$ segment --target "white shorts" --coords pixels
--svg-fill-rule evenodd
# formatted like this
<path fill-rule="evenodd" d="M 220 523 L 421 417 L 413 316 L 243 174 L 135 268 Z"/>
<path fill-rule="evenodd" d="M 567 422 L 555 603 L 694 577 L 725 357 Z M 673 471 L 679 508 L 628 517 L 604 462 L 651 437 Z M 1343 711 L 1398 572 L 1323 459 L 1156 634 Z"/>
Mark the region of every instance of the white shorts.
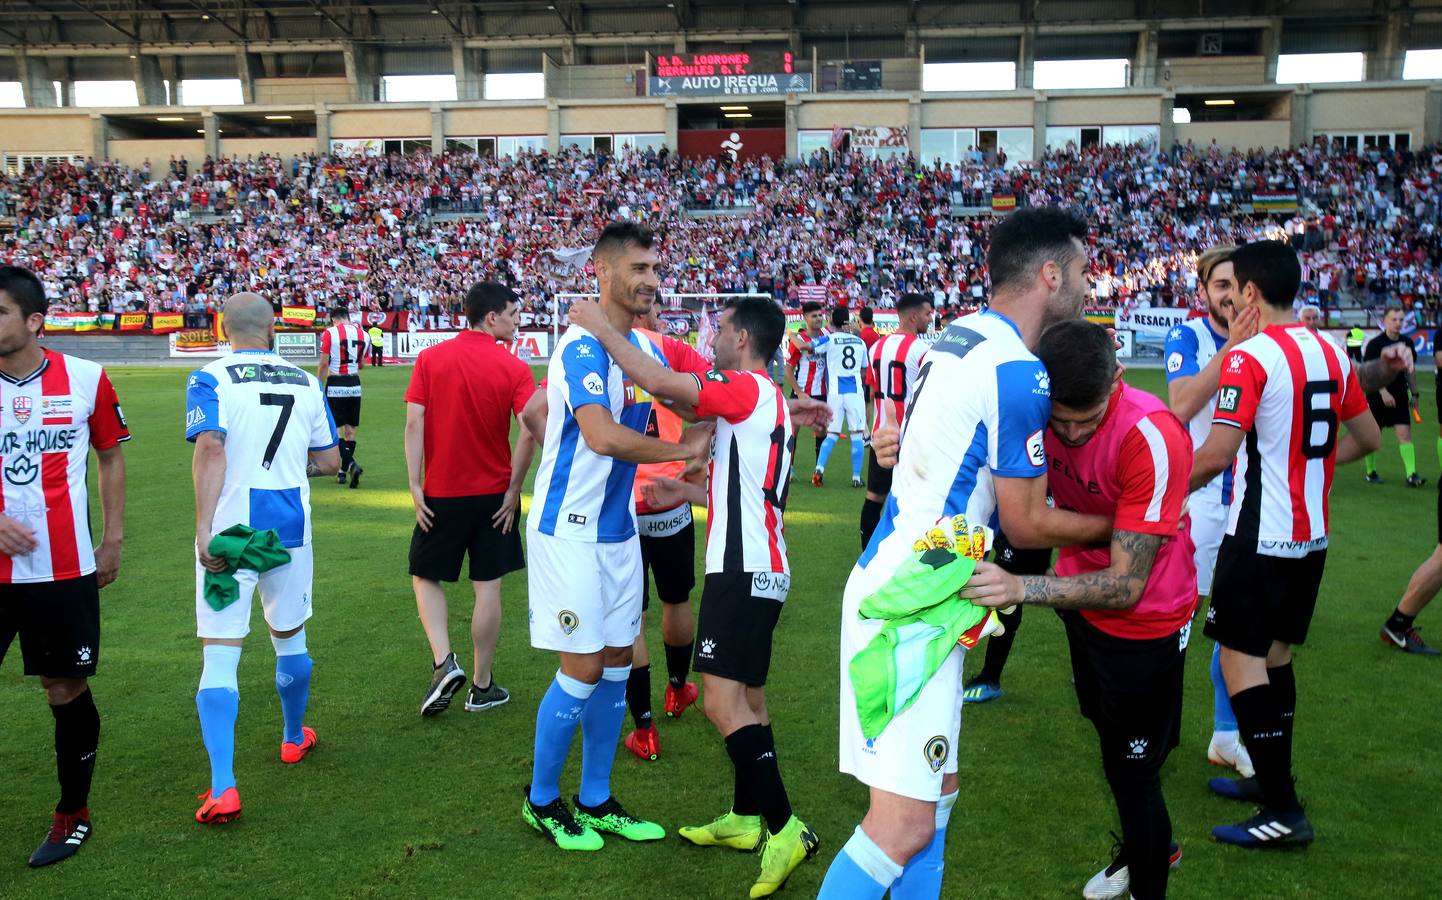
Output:
<path fill-rule="evenodd" d="M 643 592 L 642 567 L 639 537 L 616 543 L 593 543 L 569 540 L 527 530 L 530 635 L 533 648 L 583 654 L 598 652 L 604 647 L 630 647 L 639 633 Z"/>
<path fill-rule="evenodd" d="M 861 392 L 851 393 L 832 392 L 827 395 L 826 402 L 831 411 L 831 417 L 827 433 L 840 434 L 846 431 L 855 433 L 867 431 L 867 421 L 864 397 Z"/>
<path fill-rule="evenodd" d="M 234 573 L 239 587 L 239 597 L 235 602 L 219 611 L 213 609 L 204 599 L 203 590 L 205 571 L 196 558 L 196 612 L 198 637 L 214 639 L 241 639 L 249 633 L 253 594 L 258 586 L 265 620 L 271 630 L 278 632 L 290 631 L 304 624 L 312 616 L 313 545 L 307 544 L 290 550 L 291 562 L 263 573 L 241 568 Z"/>
<path fill-rule="evenodd" d="M 1199 596 L 1210 596 L 1213 577 L 1219 547 L 1226 530 L 1229 509 L 1220 503 L 1218 498 L 1214 496 L 1203 499 L 1202 491 L 1191 496 L 1188 506 L 1191 522 L 1190 533 L 1195 546 L 1194 559 L 1197 572 L 1197 591 Z"/>
<path fill-rule="evenodd" d="M 957 645 L 922 690 L 915 702 L 891 721 L 881 735 L 869 740 L 863 736 L 849 677 L 849 661 L 881 630 L 882 622 L 862 619 L 856 614 L 861 599 L 875 589 L 875 580 L 854 569 L 843 598 L 840 664 L 840 771 L 850 774 L 868 786 L 922 801 L 937 801 L 941 796 L 943 775 L 958 772 L 957 742 L 961 726 L 964 648 Z"/>

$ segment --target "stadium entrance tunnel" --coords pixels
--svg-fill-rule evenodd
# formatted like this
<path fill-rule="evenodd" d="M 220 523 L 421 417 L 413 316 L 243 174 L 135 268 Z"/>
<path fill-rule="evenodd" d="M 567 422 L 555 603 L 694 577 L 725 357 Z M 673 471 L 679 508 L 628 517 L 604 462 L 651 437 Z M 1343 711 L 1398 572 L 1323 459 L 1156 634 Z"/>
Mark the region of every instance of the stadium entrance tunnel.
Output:
<path fill-rule="evenodd" d="M 768 156 L 774 159 L 784 158 L 786 150 L 785 104 L 780 102 L 755 102 L 741 96 L 732 102 L 684 104 L 678 106 L 678 149 L 682 156 L 738 161 Z"/>

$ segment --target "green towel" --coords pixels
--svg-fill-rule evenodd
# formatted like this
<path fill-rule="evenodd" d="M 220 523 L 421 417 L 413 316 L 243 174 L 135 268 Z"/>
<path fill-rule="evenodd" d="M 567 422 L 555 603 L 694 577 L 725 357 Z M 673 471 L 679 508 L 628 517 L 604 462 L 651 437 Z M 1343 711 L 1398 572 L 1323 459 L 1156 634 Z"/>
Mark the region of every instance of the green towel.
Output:
<path fill-rule="evenodd" d="M 213 537 L 207 548 L 208 555 L 224 560 L 229 568 L 222 573 L 206 572 L 203 584 L 203 597 L 213 610 L 220 611 L 239 599 L 239 586 L 233 572 L 242 568 L 262 573 L 291 562 L 290 553 L 282 544 L 277 532 L 273 529 L 258 531 L 246 525 L 233 525 Z"/>
<path fill-rule="evenodd" d="M 973 647 L 992 617 L 991 610 L 976 606 L 957 595 L 974 572 L 976 561 L 949 548 L 924 549 L 902 563 L 881 588 L 861 601 L 858 613 L 862 618 L 885 620 L 884 628 L 849 662 L 849 672 L 863 734 L 868 739 L 879 736 L 893 718 L 909 707 L 958 643 Z"/>

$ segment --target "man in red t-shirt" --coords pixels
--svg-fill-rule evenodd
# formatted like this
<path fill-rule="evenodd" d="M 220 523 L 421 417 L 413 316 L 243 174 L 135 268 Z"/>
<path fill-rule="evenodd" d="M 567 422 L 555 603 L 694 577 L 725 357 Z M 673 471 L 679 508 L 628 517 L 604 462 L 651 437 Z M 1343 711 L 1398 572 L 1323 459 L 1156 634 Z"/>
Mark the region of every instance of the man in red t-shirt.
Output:
<path fill-rule="evenodd" d="M 1160 399 L 1124 384 L 1107 331 L 1081 319 L 1055 324 L 1044 333 L 1035 352 L 1051 374 L 1052 412 L 1045 440 L 1051 494 L 1058 508 L 1114 518 L 1110 547 L 1062 547 L 1052 576 L 1016 576 L 983 562 L 961 595 L 983 606 L 1039 605 L 1057 608 L 1065 621 L 1079 706 L 1098 731 L 1104 772 L 1116 802 L 1123 836 L 1123 850 L 1085 886 L 1085 896 L 1130 896 L 1143 900 L 1165 897 L 1169 865 L 1178 860 L 1160 780 L 1161 768 L 1179 736 L 1185 651 L 1196 601 L 1194 553 L 1185 510 L 1193 447 L 1187 431 Z"/>
<path fill-rule="evenodd" d="M 464 300 L 468 327 L 453 339 L 426 349 L 418 356 L 406 396 L 405 454 L 417 523 L 410 546 L 409 564 L 420 617 L 432 650 L 434 674 L 420 709 L 424 717 L 444 711 L 467 677 L 449 647 L 447 602 L 441 583 L 458 581 L 463 557 L 469 557 L 469 573 L 476 599 L 471 628 L 474 670 L 465 708 L 473 712 L 506 703 L 510 694 L 492 678 L 492 661 L 499 632 L 501 576 L 525 566 L 520 535 L 514 526 L 522 484 L 536 445 L 523 427 L 513 455 L 509 442 L 511 418 L 519 416 L 535 389 L 530 369 L 501 345 L 514 339 L 519 303 L 514 293 L 504 285 L 487 282 L 473 286 Z"/>

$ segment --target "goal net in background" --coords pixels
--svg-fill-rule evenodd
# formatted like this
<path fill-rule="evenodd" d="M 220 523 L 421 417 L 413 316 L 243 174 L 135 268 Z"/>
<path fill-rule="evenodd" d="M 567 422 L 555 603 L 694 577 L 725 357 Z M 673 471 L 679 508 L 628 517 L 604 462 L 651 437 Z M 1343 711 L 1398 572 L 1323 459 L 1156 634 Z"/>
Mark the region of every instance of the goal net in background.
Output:
<path fill-rule="evenodd" d="M 773 300 L 770 294 L 722 294 L 712 293 L 690 294 L 663 294 L 661 320 L 658 324 L 662 333 L 693 343 L 704 356 L 711 358 L 711 346 L 716 330 L 717 318 L 727 302 L 734 298 L 753 297 Z M 566 312 L 577 298 L 597 299 L 596 293 L 558 293 L 553 295 L 551 313 L 553 346 L 568 323 Z"/>

